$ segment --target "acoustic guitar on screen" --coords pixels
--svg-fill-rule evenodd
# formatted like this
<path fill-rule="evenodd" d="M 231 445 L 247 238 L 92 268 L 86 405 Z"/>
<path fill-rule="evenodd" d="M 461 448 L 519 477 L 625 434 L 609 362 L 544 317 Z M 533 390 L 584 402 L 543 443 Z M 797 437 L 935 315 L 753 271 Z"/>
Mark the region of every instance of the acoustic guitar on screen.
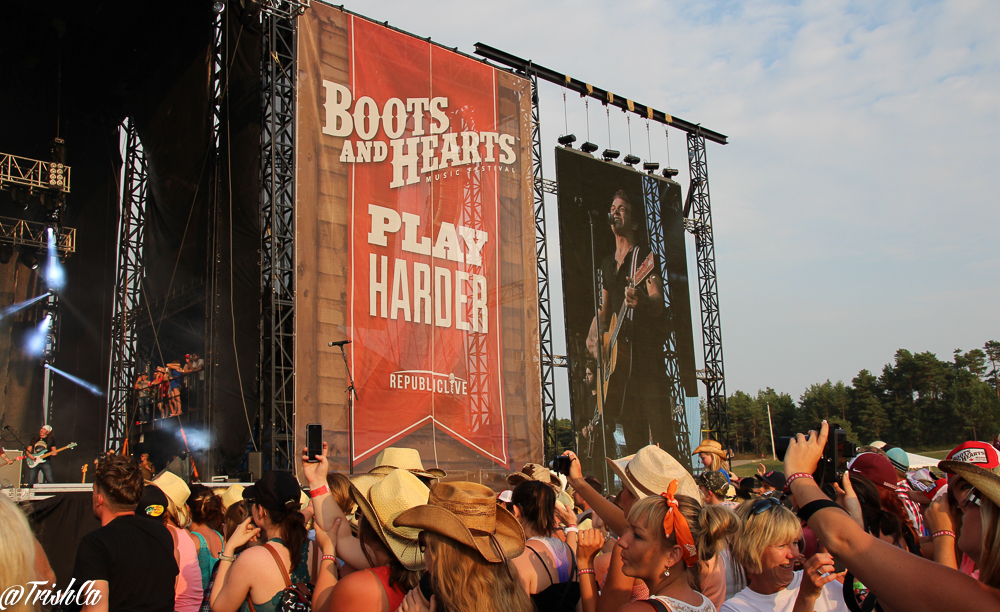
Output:
<path fill-rule="evenodd" d="M 44 454 L 36 456 L 26 452 L 25 454 L 16 458 L 16 460 L 25 460 L 29 468 L 33 468 L 43 463 L 47 463 L 47 458 L 58 452 L 75 448 L 78 444 L 74 442 L 63 447 L 55 449 Z"/>
<path fill-rule="evenodd" d="M 627 337 L 621 333 L 622 325 L 626 318 L 628 308 L 623 297 L 622 305 L 618 313 L 613 313 L 609 326 L 609 331 L 603 334 L 602 356 L 605 361 L 601 374 L 602 378 L 603 397 L 604 401 L 612 394 L 617 397 L 621 394 L 631 372 L 632 350 Z M 655 262 L 654 255 L 651 251 L 630 280 L 630 287 L 634 288 L 642 283 L 654 269 Z"/>

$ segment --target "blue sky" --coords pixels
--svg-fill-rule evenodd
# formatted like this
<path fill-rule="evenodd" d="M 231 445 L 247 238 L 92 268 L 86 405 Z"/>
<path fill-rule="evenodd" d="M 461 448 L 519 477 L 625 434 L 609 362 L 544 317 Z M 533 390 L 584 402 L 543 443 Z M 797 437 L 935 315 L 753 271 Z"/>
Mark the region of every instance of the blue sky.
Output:
<path fill-rule="evenodd" d="M 770 1 L 726 2 L 485 2 L 373 0 L 346 8 L 469 53 L 478 40 L 728 135 L 732 144 L 708 146 L 723 339 L 728 393 L 771 387 L 797 398 L 811 383 L 852 379 L 862 367 L 879 372 L 898 348 L 933 352 L 947 360 L 954 348 L 972 349 L 1000 336 L 1000 118 L 1000 3 L 987 1 L 921 2 Z M 541 103 L 546 176 L 555 178 L 552 150 L 565 125 L 582 140 L 588 125 L 583 100 L 571 92 L 564 115 L 561 87 L 542 84 Z M 652 124 L 648 146 L 644 120 L 632 118 L 632 151 L 665 164 L 668 149 L 662 126 Z M 686 193 L 688 183 L 684 133 L 672 129 L 668 153 Z M 592 102 L 589 112 L 591 141 L 608 146 L 608 122 L 603 107 Z M 628 150 L 628 123 L 617 108 L 610 115 L 611 147 Z M 556 352 L 565 354 L 560 321 L 562 296 L 553 268 Z M 549 204 L 550 258 L 559 265 L 554 196 Z M 689 237 L 690 277 L 695 280 L 693 240 Z M 565 412 L 566 392 L 559 391 L 560 412 Z M 697 292 L 693 286 L 693 313 L 698 315 Z"/>

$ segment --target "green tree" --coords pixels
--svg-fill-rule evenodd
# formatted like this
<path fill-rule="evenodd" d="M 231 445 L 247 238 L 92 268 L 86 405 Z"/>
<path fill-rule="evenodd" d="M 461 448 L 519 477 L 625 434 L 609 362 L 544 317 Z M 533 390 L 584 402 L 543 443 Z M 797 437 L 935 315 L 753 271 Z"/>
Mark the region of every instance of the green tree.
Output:
<path fill-rule="evenodd" d="M 862 444 L 868 444 L 877 440 L 882 440 L 889 431 L 891 426 L 882 398 L 884 391 L 878 379 L 865 368 L 852 381 L 852 386 L 848 391 L 850 405 L 849 412 L 851 421 L 856 424 L 856 430 Z"/>
<path fill-rule="evenodd" d="M 988 360 L 989 360 L 991 369 L 987 374 L 988 380 L 996 393 L 1000 396 L 1000 342 L 993 340 L 985 342 L 984 351 Z"/>

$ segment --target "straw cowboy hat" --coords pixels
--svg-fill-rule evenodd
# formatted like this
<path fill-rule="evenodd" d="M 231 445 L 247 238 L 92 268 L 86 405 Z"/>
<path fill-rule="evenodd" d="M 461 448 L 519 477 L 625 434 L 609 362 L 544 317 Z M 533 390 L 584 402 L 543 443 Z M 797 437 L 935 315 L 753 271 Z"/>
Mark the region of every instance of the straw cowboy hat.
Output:
<path fill-rule="evenodd" d="M 429 490 L 415 475 L 404 469 L 394 469 L 388 474 L 362 474 L 351 479 L 351 496 L 358 505 L 366 520 L 374 529 L 382 540 L 404 567 L 410 570 L 425 570 L 423 555 L 419 549 L 417 538 L 420 530 L 406 526 L 396 526 L 393 521 L 402 512 L 427 503 Z"/>
<path fill-rule="evenodd" d="M 701 500 L 701 493 L 693 478 L 679 462 L 668 453 L 656 446 L 650 445 L 641 449 L 635 454 L 618 460 L 606 459 L 613 471 L 619 476 L 626 488 L 639 500 L 651 495 L 657 495 L 666 491 L 671 482 L 676 479 L 678 483 L 677 494 L 687 495 L 697 500 Z"/>
<path fill-rule="evenodd" d="M 190 490 L 187 484 L 178 476 L 170 472 L 164 472 L 152 481 L 165 494 L 177 516 L 178 525 L 185 528 L 189 523 L 190 517 L 186 502 L 190 494 Z"/>
<path fill-rule="evenodd" d="M 431 479 L 443 478 L 447 475 L 445 471 L 436 468 L 424 469 L 419 453 L 415 448 L 387 447 L 376 456 L 376 467 L 371 470 L 369 474 L 387 474 L 396 469 L 404 469 L 419 477 Z"/>
<path fill-rule="evenodd" d="M 523 530 L 514 515 L 497 504 L 493 490 L 483 485 L 469 482 L 443 482 L 435 485 L 430 492 L 428 503 L 403 512 L 396 519 L 395 524 L 443 535 L 478 551 L 487 562 L 501 563 L 521 555 L 525 547 L 525 538 Z"/>
<path fill-rule="evenodd" d="M 693 451 L 692 455 L 697 455 L 701 453 L 710 453 L 720 458 L 720 466 L 713 466 L 713 469 L 716 469 L 725 463 L 727 459 L 725 450 L 724 451 L 720 442 L 712 439 L 706 439 Z"/>
<path fill-rule="evenodd" d="M 219 495 L 226 511 L 232 504 L 243 501 L 243 496 L 244 486 L 237 484 L 233 484 Z M 216 489 L 217 493 L 220 489 Z"/>
<path fill-rule="evenodd" d="M 513 488 L 524 482 L 534 480 L 548 483 L 562 491 L 562 483 L 556 473 L 541 465 L 533 463 L 526 463 L 521 471 L 512 473 L 507 476 L 507 483 Z"/>

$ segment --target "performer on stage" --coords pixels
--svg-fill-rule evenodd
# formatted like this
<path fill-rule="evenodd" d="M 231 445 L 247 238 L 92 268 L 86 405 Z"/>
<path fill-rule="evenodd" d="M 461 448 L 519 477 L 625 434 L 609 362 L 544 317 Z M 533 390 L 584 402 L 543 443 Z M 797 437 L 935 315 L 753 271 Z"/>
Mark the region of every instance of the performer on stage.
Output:
<path fill-rule="evenodd" d="M 29 473 L 28 480 L 29 486 L 35 485 L 40 470 L 42 474 L 44 483 L 53 483 L 54 479 L 50 460 L 54 459 L 58 452 L 52 434 L 53 429 L 51 425 L 46 424 L 39 430 L 39 434 L 28 443 L 25 454 L 37 458 L 51 451 L 53 454 L 42 463 L 38 464 L 33 467 L 29 467 Z"/>
<path fill-rule="evenodd" d="M 597 343 L 608 330 L 612 315 L 624 319 L 617 341 L 618 365 L 611 370 L 611 347 L 601 347 L 605 371 L 611 372 L 604 408 L 604 418 L 608 455 L 617 454 L 618 448 L 611 443 L 613 439 L 621 446 L 621 436 L 613 435 L 620 424 L 624 440 L 623 454 L 634 453 L 651 442 L 661 444 L 667 452 L 675 446 L 672 422 L 670 392 L 664 371 L 663 343 L 667 335 L 665 310 L 660 263 L 654 254 L 652 270 L 633 287 L 633 279 L 651 251 L 639 240 L 642 215 L 637 215 L 626 193 L 620 190 L 614 195 L 610 210 L 609 219 L 616 246 L 614 254 L 606 256 L 601 264 L 602 280 L 599 320 L 593 320 L 587 340 L 587 348 L 596 360 L 598 354 Z M 630 364 L 623 364 L 623 355 Z"/>

